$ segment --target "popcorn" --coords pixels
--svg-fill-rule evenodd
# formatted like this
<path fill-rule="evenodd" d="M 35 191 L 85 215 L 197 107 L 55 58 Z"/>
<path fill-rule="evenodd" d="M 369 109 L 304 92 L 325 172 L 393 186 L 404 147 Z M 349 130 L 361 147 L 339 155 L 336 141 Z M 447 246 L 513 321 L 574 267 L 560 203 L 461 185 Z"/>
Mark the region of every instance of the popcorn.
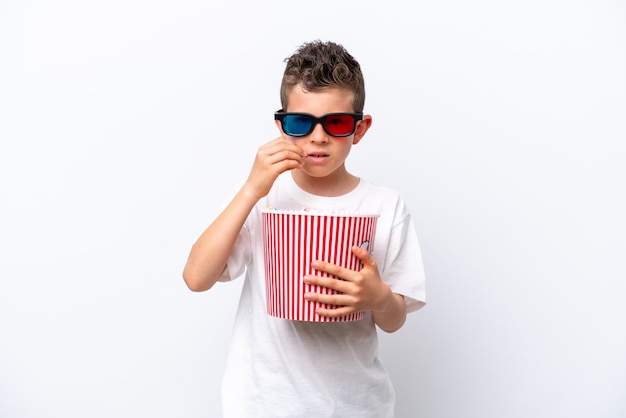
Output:
<path fill-rule="evenodd" d="M 364 318 L 364 312 L 357 312 L 337 318 L 320 317 L 316 312 L 316 308 L 333 308 L 337 307 L 322 304 L 304 299 L 304 293 L 309 292 L 328 294 L 338 293 L 330 289 L 305 283 L 302 280 L 305 275 L 331 276 L 328 274 L 311 268 L 311 261 L 321 260 L 354 270 L 361 270 L 361 261 L 352 253 L 352 246 L 359 246 L 372 252 L 378 215 L 353 214 L 325 211 L 317 211 L 306 208 L 295 210 L 282 210 L 273 208 L 262 211 L 265 265 L 267 313 L 271 316 L 293 320 L 319 322 L 340 322 L 358 320 Z"/>

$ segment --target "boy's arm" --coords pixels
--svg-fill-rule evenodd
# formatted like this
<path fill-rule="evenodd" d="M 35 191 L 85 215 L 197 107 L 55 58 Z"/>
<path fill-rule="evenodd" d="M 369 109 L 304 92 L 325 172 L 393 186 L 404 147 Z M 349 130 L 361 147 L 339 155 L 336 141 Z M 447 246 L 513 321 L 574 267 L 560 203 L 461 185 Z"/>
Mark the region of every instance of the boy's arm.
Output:
<path fill-rule="evenodd" d="M 394 293 L 390 293 L 389 301 L 385 306 L 383 310 L 373 311 L 372 314 L 374 322 L 383 330 L 387 332 L 394 332 L 401 328 L 406 319 L 406 306 L 404 296 Z"/>
<path fill-rule="evenodd" d="M 193 291 L 204 291 L 210 289 L 219 279 L 226 267 L 226 262 L 242 227 L 248 215 L 258 199 L 242 188 L 224 210 L 202 234 L 193 245 L 183 272 L 183 277 L 188 287 Z"/>
<path fill-rule="evenodd" d="M 193 245 L 183 272 L 183 277 L 188 287 L 194 291 L 204 291 L 209 289 L 215 284 L 226 268 L 227 260 L 234 246 L 239 233 L 252 209 L 257 202 L 268 193 L 277 177 L 285 171 L 300 167 L 303 155 L 303 151 L 290 140 L 279 137 L 260 147 L 258 151 L 250 174 L 242 187 L 230 203 L 223 211 L 201 235 Z"/>

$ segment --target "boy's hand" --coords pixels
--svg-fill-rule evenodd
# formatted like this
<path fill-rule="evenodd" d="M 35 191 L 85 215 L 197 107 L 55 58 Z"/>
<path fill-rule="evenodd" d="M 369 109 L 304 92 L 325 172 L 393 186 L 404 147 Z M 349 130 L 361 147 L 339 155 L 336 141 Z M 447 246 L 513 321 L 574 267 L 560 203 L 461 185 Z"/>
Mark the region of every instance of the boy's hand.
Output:
<path fill-rule="evenodd" d="M 291 140 L 280 137 L 265 144 L 258 149 L 254 163 L 248 178 L 243 188 L 257 199 L 259 199 L 267 195 L 277 177 L 282 173 L 286 171 L 301 167 L 302 161 L 305 155 L 302 149 Z"/>
<path fill-rule="evenodd" d="M 311 263 L 314 269 L 328 273 L 341 279 L 314 275 L 304 277 L 304 282 L 325 287 L 343 293 L 336 295 L 330 295 L 315 293 L 308 293 L 304 296 L 307 300 L 341 306 L 334 309 L 326 309 L 318 308 L 317 313 L 322 316 L 329 317 L 336 317 L 360 311 L 384 311 L 393 299 L 393 294 L 388 286 L 382 281 L 374 258 L 364 249 L 354 246 L 351 251 L 361 260 L 363 266 L 360 272 L 341 267 L 334 264 L 318 261 Z"/>

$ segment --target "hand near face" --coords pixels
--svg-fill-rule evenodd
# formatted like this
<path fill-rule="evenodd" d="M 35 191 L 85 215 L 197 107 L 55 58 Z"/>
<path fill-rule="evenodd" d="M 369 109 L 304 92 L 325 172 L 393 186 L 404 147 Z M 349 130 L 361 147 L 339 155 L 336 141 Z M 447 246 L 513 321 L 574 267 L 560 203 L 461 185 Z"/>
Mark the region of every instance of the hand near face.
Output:
<path fill-rule="evenodd" d="M 301 167 L 304 154 L 301 148 L 292 141 L 283 137 L 279 137 L 265 144 L 258 149 L 253 166 L 244 186 L 244 189 L 258 199 L 267 195 L 277 177 L 282 173 L 286 171 Z"/>

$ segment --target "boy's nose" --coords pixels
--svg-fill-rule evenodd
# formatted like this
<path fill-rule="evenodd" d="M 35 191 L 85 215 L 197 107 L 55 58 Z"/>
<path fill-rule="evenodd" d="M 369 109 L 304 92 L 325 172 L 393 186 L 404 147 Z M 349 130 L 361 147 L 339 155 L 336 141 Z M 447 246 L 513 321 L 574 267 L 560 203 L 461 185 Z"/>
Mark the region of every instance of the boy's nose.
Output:
<path fill-rule="evenodd" d="M 309 134 L 310 140 L 311 142 L 320 143 L 325 143 L 329 141 L 329 139 L 327 133 L 325 132 L 321 123 L 317 123 L 312 132 Z"/>

